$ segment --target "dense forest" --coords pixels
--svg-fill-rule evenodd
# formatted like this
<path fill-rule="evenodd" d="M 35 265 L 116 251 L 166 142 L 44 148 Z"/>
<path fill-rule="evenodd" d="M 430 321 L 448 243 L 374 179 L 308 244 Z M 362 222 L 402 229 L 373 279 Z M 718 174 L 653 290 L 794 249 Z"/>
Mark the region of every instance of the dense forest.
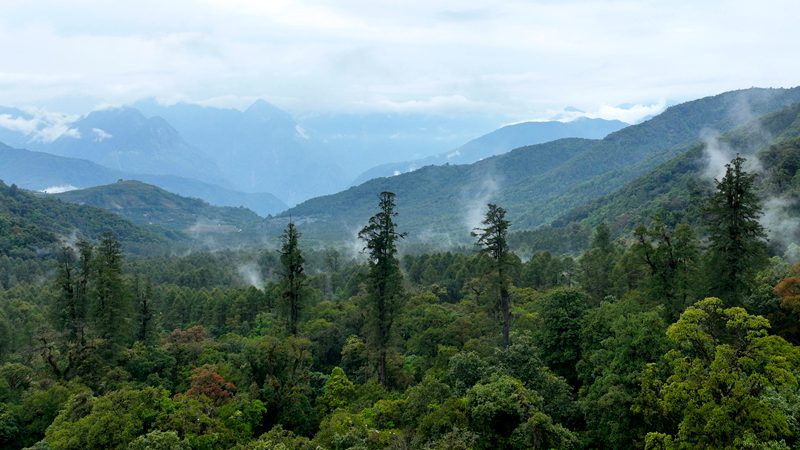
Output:
<path fill-rule="evenodd" d="M 393 192 L 380 193 L 371 217 L 359 232 L 360 251 L 304 245 L 302 224 L 288 223 L 276 248 L 258 247 L 186 253 L 143 251 L 141 245 L 171 247 L 170 235 L 144 234 L 131 224 L 101 234 L 99 224 L 122 220 L 99 210 L 32 196 L 14 187 L 2 186 L 5 209 L 0 215 L 0 447 L 12 449 L 478 449 L 705 448 L 788 449 L 800 446 L 800 268 L 778 251 L 762 225 L 765 192 L 789 192 L 798 187 L 796 140 L 770 146 L 760 158 L 773 172 L 768 179 L 747 170 L 747 160 L 736 156 L 710 189 L 695 192 L 678 220 L 657 213 L 625 229 L 601 221 L 565 232 L 513 233 L 503 204 L 488 204 L 482 224 L 471 233 L 475 246 L 434 253 L 403 245 L 407 235 L 397 221 L 402 214 Z M 52 251 L 31 251 L 54 243 L 56 234 L 81 211 L 92 213 L 84 239 L 59 242 Z M 560 251 L 536 251 L 534 239 Z M 514 250 L 528 242 L 525 254 Z"/>

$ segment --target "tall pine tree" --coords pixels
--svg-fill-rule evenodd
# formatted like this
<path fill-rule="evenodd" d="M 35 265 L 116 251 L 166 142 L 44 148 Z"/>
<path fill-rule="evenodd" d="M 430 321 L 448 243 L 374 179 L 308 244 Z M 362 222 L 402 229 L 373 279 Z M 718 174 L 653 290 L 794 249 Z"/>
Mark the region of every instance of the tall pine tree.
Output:
<path fill-rule="evenodd" d="M 765 230 L 759 222 L 762 212 L 761 203 L 755 192 L 755 175 L 747 173 L 743 167 L 746 160 L 739 155 L 726 166 L 725 175 L 719 180 L 715 180 L 716 190 L 709 200 L 706 210 L 708 218 L 707 227 L 710 241 L 709 256 L 709 283 L 712 293 L 730 304 L 740 305 L 751 283 L 754 275 L 766 262 Z"/>
<path fill-rule="evenodd" d="M 111 233 L 104 233 L 97 249 L 94 266 L 96 272 L 92 286 L 91 294 L 93 306 L 92 315 L 94 332 L 97 336 L 106 341 L 107 345 L 114 347 L 125 345 L 130 336 L 132 313 L 132 304 L 122 271 L 122 263 L 123 255 L 121 245 Z"/>
<path fill-rule="evenodd" d="M 472 231 L 472 235 L 478 238 L 477 244 L 481 247 L 481 252 L 491 258 L 495 285 L 497 289 L 500 311 L 503 323 L 502 334 L 502 342 L 504 349 L 510 345 L 510 332 L 511 318 L 509 288 L 509 279 L 506 268 L 510 263 L 507 236 L 507 232 L 511 222 L 505 219 L 506 210 L 490 202 L 483 222 L 484 227 L 479 227 Z"/>
<path fill-rule="evenodd" d="M 395 206 L 395 194 L 391 192 L 382 192 L 379 196 L 379 212 L 370 218 L 368 223 L 358 234 L 359 238 L 365 241 L 369 257 L 368 291 L 371 307 L 372 337 L 369 341 L 377 356 L 378 378 L 381 385 L 387 386 L 388 382 L 386 367 L 386 360 L 392 324 L 403 295 L 402 276 L 397 255 L 397 240 L 405 237 L 405 233 L 397 233 L 394 218 L 397 214 L 394 210 Z"/>
<path fill-rule="evenodd" d="M 280 251 L 280 259 L 282 267 L 281 293 L 286 311 L 287 322 L 289 333 L 296 336 L 306 281 L 306 277 L 304 271 L 304 259 L 299 248 L 299 240 L 300 234 L 293 223 L 290 221 L 281 238 L 282 244 Z"/>

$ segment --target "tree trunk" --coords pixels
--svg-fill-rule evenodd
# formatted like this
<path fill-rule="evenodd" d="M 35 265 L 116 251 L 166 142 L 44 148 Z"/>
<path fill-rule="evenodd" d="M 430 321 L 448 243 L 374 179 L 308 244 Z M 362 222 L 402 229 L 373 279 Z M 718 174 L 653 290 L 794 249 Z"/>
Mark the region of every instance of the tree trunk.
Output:
<path fill-rule="evenodd" d="M 378 361 L 378 377 L 380 385 L 387 388 L 386 363 L 386 350 L 384 346 L 379 350 Z"/>

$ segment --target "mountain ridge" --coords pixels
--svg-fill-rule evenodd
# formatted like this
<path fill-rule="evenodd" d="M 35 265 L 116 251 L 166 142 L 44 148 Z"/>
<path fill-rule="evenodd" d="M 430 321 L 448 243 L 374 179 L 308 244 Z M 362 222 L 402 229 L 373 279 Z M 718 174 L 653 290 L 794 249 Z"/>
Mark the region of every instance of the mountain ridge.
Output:
<path fill-rule="evenodd" d="M 155 185 L 174 193 L 185 196 L 199 198 L 220 206 L 245 206 L 264 216 L 285 210 L 289 207 L 271 193 L 242 193 L 204 182 L 176 176 L 166 175 L 135 174 L 108 168 L 87 160 L 65 157 L 42 152 L 16 148 L 0 143 L 0 178 L 16 184 L 26 189 L 41 191 L 50 187 L 83 188 L 112 183 L 119 179 L 135 179 Z"/>
<path fill-rule="evenodd" d="M 379 178 L 338 193 L 306 201 L 279 215 L 280 220 L 290 215 L 304 226 L 306 235 L 324 238 L 350 239 L 372 213 L 377 193 L 387 190 L 397 193 L 398 224 L 404 231 L 443 238 L 456 235 L 468 237 L 487 202 L 494 201 L 507 208 L 516 230 L 531 229 L 551 222 L 564 212 L 620 188 L 630 181 L 686 150 L 686 146 L 699 139 L 702 131 L 713 128 L 723 132 L 733 128 L 746 119 L 773 112 L 800 101 L 800 88 L 784 89 L 754 88 L 723 93 L 673 106 L 648 121 L 612 133 L 601 140 L 585 140 L 565 139 L 521 148 L 468 165 L 458 166 L 434 166 L 389 178 Z M 579 189 L 579 195 L 572 195 L 572 189 Z M 602 185 L 592 185 L 602 178 Z"/>

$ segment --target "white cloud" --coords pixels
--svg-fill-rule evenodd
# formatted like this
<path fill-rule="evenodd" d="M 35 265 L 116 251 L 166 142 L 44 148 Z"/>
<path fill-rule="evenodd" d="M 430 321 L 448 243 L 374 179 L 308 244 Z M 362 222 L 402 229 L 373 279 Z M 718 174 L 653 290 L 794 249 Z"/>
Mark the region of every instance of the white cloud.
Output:
<path fill-rule="evenodd" d="M 43 0 L 35 2 L 6 2 L 0 20 L 0 40 L 16 44 L 0 47 L 0 104 L 70 105 L 86 111 L 88 102 L 120 104 L 154 96 L 167 101 L 188 100 L 238 107 L 259 96 L 296 111 L 351 110 L 462 112 L 502 115 L 506 121 L 537 117 L 572 105 L 604 117 L 636 122 L 666 100 L 674 102 L 748 86 L 790 86 L 800 84 L 800 59 L 793 57 L 800 34 L 794 20 L 800 12 L 800 3 L 788 0 L 753 2 L 742 0 L 698 2 L 683 0 L 673 2 L 570 0 L 556 2 L 511 0 L 490 5 L 478 0 L 410 0 L 398 3 L 353 0 L 338 2 L 319 0 L 191 0 L 124 2 Z M 643 106 L 632 108 L 610 107 L 624 102 Z"/>
<path fill-rule="evenodd" d="M 102 129 L 98 128 L 92 128 L 92 132 L 94 135 L 94 141 L 97 142 L 101 142 L 114 136 Z"/>
<path fill-rule="evenodd" d="M 76 120 L 77 116 L 51 112 L 40 108 L 30 108 L 25 111 L 26 115 L 24 116 L 5 114 L 0 115 L 0 127 L 15 131 L 27 137 L 32 141 L 45 142 L 51 142 L 62 136 L 67 136 L 79 138 L 80 134 L 78 130 L 70 127 L 70 124 Z"/>
<path fill-rule="evenodd" d="M 34 119 L 25 119 L 27 118 L 13 116 L 9 114 L 0 114 L 0 127 L 27 135 L 34 133 L 37 129 L 38 121 Z"/>
<path fill-rule="evenodd" d="M 68 184 L 66 185 L 58 185 L 49 187 L 41 190 L 41 192 L 48 194 L 57 194 L 79 189 L 78 187 Z"/>

